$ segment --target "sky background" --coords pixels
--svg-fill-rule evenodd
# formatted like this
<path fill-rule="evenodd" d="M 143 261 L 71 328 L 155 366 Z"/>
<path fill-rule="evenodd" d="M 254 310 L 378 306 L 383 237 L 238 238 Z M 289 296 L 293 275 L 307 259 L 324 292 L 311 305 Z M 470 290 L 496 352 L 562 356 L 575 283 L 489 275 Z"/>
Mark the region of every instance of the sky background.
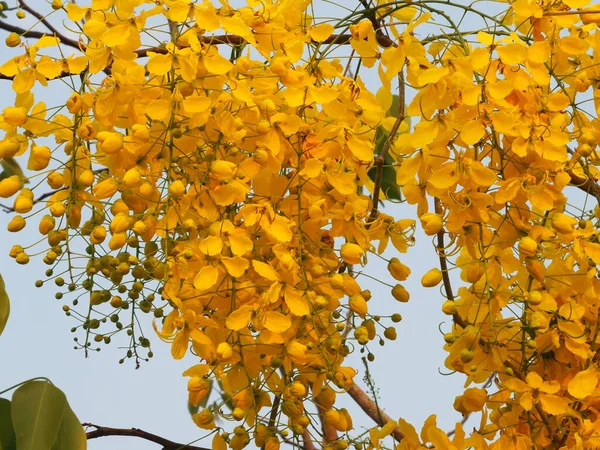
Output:
<path fill-rule="evenodd" d="M 71 406 L 81 421 L 109 427 L 124 428 L 136 427 L 180 443 L 192 442 L 207 433 L 194 425 L 187 410 L 187 378 L 181 375 L 183 371 L 199 361 L 189 353 L 180 362 L 172 359 L 169 346 L 153 335 L 149 316 L 145 316 L 145 328 L 153 344 L 154 358 L 137 370 L 131 360 L 122 365 L 117 363 L 126 350 L 118 347 L 119 339 L 86 358 L 81 350 L 73 351 L 73 335 L 69 329 L 77 324 L 73 318 L 66 317 L 61 307 L 71 299 L 55 300 L 54 295 L 57 289 L 51 281 L 39 289 L 34 287 L 35 280 L 44 278 L 45 266 L 39 257 L 33 257 L 27 266 L 19 266 L 7 254 L 14 243 L 28 244 L 40 238 L 33 219 L 25 230 L 15 235 L 3 232 L 0 239 L 0 272 L 4 278 L 11 301 L 11 315 L 0 341 L 1 368 L 0 373 L 0 390 L 32 377 L 45 376 L 65 392 Z M 439 310 L 444 300 L 438 288 L 426 289 L 420 286 L 420 277 L 438 264 L 431 238 L 417 232 L 417 246 L 399 258 L 412 268 L 412 275 L 404 285 L 412 293 L 409 304 L 401 304 L 394 300 L 388 288 L 363 277 L 361 285 L 371 290 L 373 297 L 369 304 L 369 310 L 385 316 L 399 311 L 404 319 L 397 327 L 398 339 L 380 348 L 376 343 L 370 346 L 377 359 L 369 366 L 379 392 L 379 404 L 393 418 L 404 417 L 419 430 L 423 422 L 430 414 L 435 413 L 442 428 L 450 430 L 461 417 L 451 406 L 464 381 L 464 375 L 445 376 L 443 340 L 438 326 L 445 321 L 444 332 L 449 330 L 449 318 Z M 136 438 L 108 437 L 89 441 L 89 450 L 153 450 L 161 446 Z M 36 89 L 36 100 L 45 100 L 49 106 L 64 101 L 70 93 L 60 81 L 54 81 L 45 89 Z M 347 407 L 353 415 L 355 432 L 375 425 L 346 396 L 340 396 L 339 406 Z M 372 254 L 365 272 L 393 284 L 384 260 Z M 415 209 L 409 205 L 386 206 L 384 212 L 398 218 L 414 217 Z M 360 371 L 355 380 L 364 388 L 362 355 L 356 352 L 347 361 Z M 3 94 L 0 98 L 0 109 L 11 104 L 13 99 L 9 81 L 0 81 Z M 322 2 L 321 15 L 335 16 L 339 10 Z M 5 230 L 11 214 L 0 213 L 0 230 Z M 379 86 L 375 78 L 366 77 L 367 83 L 376 90 Z M 479 24 L 468 21 L 462 25 L 473 30 Z M 2 60 L 6 60 L 11 54 L 2 46 Z M 209 441 L 199 441 L 196 445 L 211 446 Z M 26 167 L 26 157 L 20 157 L 21 164 Z M 386 257 L 394 256 L 393 252 L 387 252 Z M 459 287 L 455 280 L 454 291 Z"/>

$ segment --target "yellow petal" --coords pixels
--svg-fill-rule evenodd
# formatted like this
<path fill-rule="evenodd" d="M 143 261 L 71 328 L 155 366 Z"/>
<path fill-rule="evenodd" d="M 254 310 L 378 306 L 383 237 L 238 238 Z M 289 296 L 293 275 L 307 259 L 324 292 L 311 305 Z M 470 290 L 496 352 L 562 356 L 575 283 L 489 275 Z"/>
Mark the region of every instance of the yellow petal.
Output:
<path fill-rule="evenodd" d="M 233 257 L 224 257 L 220 260 L 224 265 L 229 275 L 233 277 L 242 277 L 249 266 L 249 262 L 247 259 L 240 256 L 235 256 Z"/>
<path fill-rule="evenodd" d="M 307 299 L 298 291 L 294 289 L 289 286 L 286 286 L 284 295 L 286 304 L 289 308 L 292 313 L 296 316 L 304 316 L 310 314 L 310 308 Z"/>
<path fill-rule="evenodd" d="M 578 399 L 582 399 L 588 397 L 595 389 L 598 382 L 598 373 L 595 368 L 591 367 L 583 371 L 578 372 L 568 385 L 568 390 L 569 394 Z"/>
<path fill-rule="evenodd" d="M 319 42 L 323 42 L 334 32 L 335 28 L 330 24 L 326 23 L 322 23 L 309 28 L 308 32 L 312 40 Z"/>
<path fill-rule="evenodd" d="M 226 327 L 234 331 L 237 331 L 248 326 L 249 321 L 250 322 L 252 314 L 252 308 L 249 306 L 242 306 L 242 307 L 234 311 L 227 317 L 226 322 Z"/>
<path fill-rule="evenodd" d="M 265 315 L 264 324 L 265 328 L 273 332 L 278 333 L 282 333 L 288 330 L 291 326 L 291 321 L 290 317 L 275 311 L 268 311 Z"/>
<path fill-rule="evenodd" d="M 279 277 L 275 269 L 270 265 L 260 261 L 254 260 L 252 262 L 254 270 L 261 276 L 271 281 L 279 281 Z"/>
<path fill-rule="evenodd" d="M 203 291 L 207 290 L 211 288 L 216 284 L 218 280 L 219 272 L 218 267 L 209 265 L 202 267 L 194 279 L 193 283 L 195 288 Z"/>
<path fill-rule="evenodd" d="M 567 413 L 567 408 L 569 404 L 569 400 L 555 395 L 540 394 L 539 399 L 543 410 L 550 414 L 555 415 L 561 415 Z"/>
<path fill-rule="evenodd" d="M 478 120 L 473 120 L 466 123 L 463 127 L 460 133 L 460 137 L 467 145 L 471 146 L 481 140 L 485 135 L 485 128 L 482 123 Z"/>

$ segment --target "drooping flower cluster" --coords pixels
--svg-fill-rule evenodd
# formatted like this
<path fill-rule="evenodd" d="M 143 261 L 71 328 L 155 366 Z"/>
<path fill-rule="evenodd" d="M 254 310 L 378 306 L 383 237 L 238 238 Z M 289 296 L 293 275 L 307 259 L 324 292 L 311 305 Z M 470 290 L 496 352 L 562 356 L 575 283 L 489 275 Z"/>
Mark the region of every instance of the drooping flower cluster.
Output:
<path fill-rule="evenodd" d="M 7 174 L 0 182 L 0 198 L 14 197 L 9 231 L 17 232 L 36 223 L 45 243 L 32 248 L 15 245 L 10 255 L 23 265 L 43 245 L 48 277 L 86 301 L 87 311 L 65 310 L 80 319 L 87 338 L 106 342 L 122 328 L 133 339 L 129 358 L 150 341 L 121 319 L 124 309 L 154 314 L 156 334 L 171 344 L 173 358 L 182 358 L 191 347 L 200 362 L 186 371 L 190 403 L 198 406 L 211 390 L 210 379 L 218 379 L 226 399 L 193 415 L 197 425 L 208 430 L 224 424 L 217 417 L 239 422 L 232 434 L 215 434 L 214 448 L 241 449 L 251 441 L 274 450 L 289 428 L 297 437 L 323 431 L 325 444 L 343 450 L 349 442 L 336 436 L 352 429 L 352 417 L 336 405 L 336 393 L 351 388 L 356 370 L 343 362 L 354 345 L 366 346 L 379 335 L 395 340 L 395 328 L 383 324 L 352 266 L 365 265 L 370 254 L 383 254 L 389 242 L 401 254 L 412 244 L 416 222 L 435 240 L 441 263 L 422 277 L 423 287 L 443 286 L 442 310 L 453 318 L 453 328 L 444 336 L 448 368 L 467 375 L 466 391 L 456 399 L 455 408 L 465 415 L 482 411 L 481 425 L 467 438 L 459 425 L 451 441 L 430 417 L 419 436 L 405 421 L 382 423 L 370 432 L 369 446 L 380 448 L 380 440 L 393 433 L 401 449 L 434 448 L 593 448 L 597 445 L 596 366 L 600 248 L 598 229 L 600 187 L 596 184 L 600 127 L 590 94 L 599 86 L 597 15 L 585 0 L 497 2 L 506 9 L 495 17 L 458 3 L 442 2 L 447 6 L 494 24 L 484 31 L 464 33 L 434 1 L 378 2 L 332 24 L 311 17 L 310 0 L 248 2 L 245 7 L 182 0 L 93 0 L 90 4 L 56 5 L 79 32 L 75 54 L 69 39 L 46 36 L 22 48 L 23 53 L 0 65 L 0 74 L 11 79 L 16 101 L 0 114 L 0 159 L 26 158 L 30 188 L 21 173 Z M 64 104 L 50 107 L 34 98 L 33 87 L 61 79 L 73 90 Z M 416 207 L 416 219 L 396 219 L 379 211 L 379 201 L 395 194 Z M 404 282 L 411 273 L 407 260 L 391 257 L 387 268 L 394 281 Z M 419 37 L 438 16 L 445 19 L 452 32 L 432 37 Z M 356 70 L 376 75 L 380 88 L 374 94 Z M 399 283 L 390 292 L 400 302 L 409 301 L 409 292 Z M 395 171 L 395 180 L 384 179 L 384 164 Z M 10 35 L 6 45 L 19 46 L 19 36 Z M 153 36 L 159 45 L 148 47 L 145 36 Z M 38 199 L 46 183 L 51 192 Z"/>

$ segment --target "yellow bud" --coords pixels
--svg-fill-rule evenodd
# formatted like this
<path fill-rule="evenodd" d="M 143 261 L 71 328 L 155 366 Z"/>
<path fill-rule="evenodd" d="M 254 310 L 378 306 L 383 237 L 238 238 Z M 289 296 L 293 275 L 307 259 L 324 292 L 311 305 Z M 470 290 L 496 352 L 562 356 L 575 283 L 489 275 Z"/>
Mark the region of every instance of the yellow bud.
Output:
<path fill-rule="evenodd" d="M 349 302 L 349 306 L 351 310 L 357 314 L 362 318 L 364 318 L 368 310 L 367 302 L 361 294 L 351 295 Z"/>
<path fill-rule="evenodd" d="M 531 292 L 530 292 L 527 300 L 530 305 L 536 306 L 540 304 L 542 304 L 541 303 L 543 299 L 542 293 L 539 291 L 533 291 Z"/>
<path fill-rule="evenodd" d="M 472 361 L 474 357 L 474 352 L 469 349 L 464 349 L 460 352 L 459 356 L 460 360 L 464 363 L 468 363 Z"/>
<path fill-rule="evenodd" d="M 540 283 L 544 281 L 545 277 L 545 268 L 543 264 L 538 260 L 534 258 L 526 258 L 526 268 L 531 276 Z"/>
<path fill-rule="evenodd" d="M 16 175 L 14 175 L 4 179 L 0 181 L 0 197 L 4 198 L 8 198 L 12 196 L 21 188 L 22 184 L 20 177 Z"/>
<path fill-rule="evenodd" d="M 253 160 L 259 164 L 265 164 L 269 161 L 269 156 L 266 150 L 259 148 L 254 152 L 253 156 Z"/>
<path fill-rule="evenodd" d="M 148 141 L 150 136 L 150 134 L 148 128 L 144 125 L 139 124 L 135 124 L 132 128 L 132 136 L 134 140 L 135 141 L 139 143 L 144 143 Z"/>
<path fill-rule="evenodd" d="M 443 303 L 442 308 L 442 312 L 447 315 L 454 315 L 457 311 L 456 305 L 454 301 L 450 300 L 448 300 Z"/>
<path fill-rule="evenodd" d="M 280 444 L 279 439 L 275 436 L 271 436 L 267 437 L 265 444 L 265 450 L 279 450 L 280 446 Z"/>
<path fill-rule="evenodd" d="M 123 232 L 124 233 L 119 233 L 113 234 L 109 242 L 109 248 L 112 250 L 116 250 L 122 248 L 127 242 L 127 234 Z"/>
<path fill-rule="evenodd" d="M 11 125 L 20 125 L 24 124 L 27 120 L 27 112 L 25 108 L 21 107 L 8 107 L 3 110 L 3 116 L 5 122 Z"/>
<path fill-rule="evenodd" d="M 63 187 L 64 181 L 63 175 L 58 172 L 54 171 L 48 175 L 46 180 L 49 186 L 53 189 L 58 189 L 62 187 Z"/>
<path fill-rule="evenodd" d="M 426 273 L 421 279 L 421 283 L 423 287 L 433 287 L 438 285 L 442 281 L 443 275 L 441 271 L 437 268 L 433 268 Z"/>
<path fill-rule="evenodd" d="M 78 178 L 77 181 L 80 187 L 87 187 L 91 186 L 94 182 L 95 180 L 95 176 L 92 170 L 87 169 L 82 172 L 81 173 Z"/>
<path fill-rule="evenodd" d="M 305 385 L 299 382 L 294 382 L 290 385 L 289 394 L 295 397 L 303 397 L 305 396 L 307 391 Z"/>
<path fill-rule="evenodd" d="M 81 97 L 79 93 L 76 92 L 71 95 L 71 97 L 67 100 L 66 104 L 67 108 L 70 113 L 75 114 L 79 113 L 83 108 L 83 103 Z"/>
<path fill-rule="evenodd" d="M 536 254 L 538 246 L 538 243 L 533 239 L 527 236 L 525 236 L 519 240 L 518 247 L 520 254 L 524 256 L 532 256 Z"/>
<path fill-rule="evenodd" d="M 19 152 L 21 148 L 21 144 L 17 138 L 13 137 L 6 139 L 0 140 L 0 158 L 7 158 L 14 157 Z"/>
<path fill-rule="evenodd" d="M 232 412 L 232 417 L 236 420 L 238 421 L 243 420 L 246 414 L 244 410 L 238 407 L 235 407 Z"/>
<path fill-rule="evenodd" d="M 118 182 L 113 178 L 107 178 L 94 186 L 92 190 L 93 194 L 99 199 L 106 199 L 111 197 L 117 192 L 118 188 Z"/>
<path fill-rule="evenodd" d="M 214 416 L 212 412 L 208 409 L 204 409 L 196 414 L 194 414 L 192 418 L 195 424 L 201 428 L 206 429 L 212 429 L 215 427 L 214 420 Z"/>
<path fill-rule="evenodd" d="M 52 0 L 51 6 L 53 10 L 57 10 L 62 8 L 63 7 L 63 3 L 62 0 Z"/>
<path fill-rule="evenodd" d="M 37 171 L 45 169 L 48 165 L 51 158 L 51 151 L 49 147 L 45 146 L 33 146 L 31 149 L 30 156 L 28 162 L 27 168 L 30 170 L 35 170 Z"/>
<path fill-rule="evenodd" d="M 233 177 L 236 166 L 234 163 L 228 161 L 218 160 L 212 163 L 210 171 L 210 177 L 220 180 L 229 179 Z"/>
<path fill-rule="evenodd" d="M 26 253 L 22 252 L 18 254 L 15 259 L 18 264 L 25 265 L 29 262 L 29 257 Z"/>
<path fill-rule="evenodd" d="M 142 182 L 141 175 L 138 169 L 134 167 L 134 168 L 128 170 L 123 177 L 122 181 L 124 186 L 130 188 L 139 186 Z"/>
<path fill-rule="evenodd" d="M 174 199 L 178 199 L 182 197 L 186 192 L 186 187 L 182 180 L 175 180 L 169 187 L 169 193 Z"/>
<path fill-rule="evenodd" d="M 331 278 L 331 284 L 334 289 L 342 289 L 344 285 L 344 279 L 342 274 L 336 273 Z"/>
<path fill-rule="evenodd" d="M 33 198 L 29 196 L 25 195 L 19 194 L 16 198 L 13 205 L 15 212 L 22 214 L 26 213 L 32 210 L 33 206 Z"/>
<path fill-rule="evenodd" d="M 24 19 L 26 16 L 25 12 L 21 10 L 18 10 L 16 14 L 16 17 L 19 19 Z"/>
<path fill-rule="evenodd" d="M 358 245 L 354 243 L 346 243 L 342 245 L 340 254 L 345 263 L 352 264 L 361 264 L 363 258 L 364 252 L 363 248 Z"/>
<path fill-rule="evenodd" d="M 42 235 L 46 235 L 55 228 L 55 218 L 49 215 L 44 215 L 42 219 L 39 224 L 39 231 Z"/>
<path fill-rule="evenodd" d="M 90 235 L 90 240 L 93 244 L 97 245 L 101 243 L 105 240 L 107 233 L 107 229 L 103 226 L 95 226 Z"/>
<path fill-rule="evenodd" d="M 13 258 L 17 258 L 16 257 L 19 253 L 23 253 L 24 251 L 23 247 L 20 245 L 13 245 L 11 248 L 10 252 L 9 250 L 9 256 Z"/>
<path fill-rule="evenodd" d="M 112 220 L 109 228 L 112 234 L 121 233 L 128 230 L 130 228 L 133 218 L 128 215 L 124 213 L 118 213 Z"/>
<path fill-rule="evenodd" d="M 426 234 L 430 236 L 435 235 L 443 228 L 443 220 L 441 215 L 433 213 L 425 213 L 419 218 L 422 226 Z"/>
<path fill-rule="evenodd" d="M 113 154 L 117 152 L 123 148 L 123 136 L 119 133 L 115 133 L 106 131 L 102 131 L 97 134 L 98 143 L 97 145 L 99 150 L 100 150 L 107 154 Z"/>
<path fill-rule="evenodd" d="M 49 212 L 55 217 L 60 217 L 64 214 L 66 210 L 66 206 L 61 202 L 56 202 L 56 201 L 51 204 L 49 208 Z"/>
<path fill-rule="evenodd" d="M 561 213 L 557 213 L 552 216 L 551 221 L 551 225 L 553 229 L 560 233 L 565 234 L 569 234 L 573 233 L 575 225 L 577 224 L 577 220 L 574 218 Z"/>
<path fill-rule="evenodd" d="M 7 37 L 5 41 L 5 44 L 9 47 L 13 48 L 18 46 L 21 42 L 21 38 L 17 33 L 13 32 L 11 32 Z"/>
<path fill-rule="evenodd" d="M 408 291 L 400 284 L 396 284 L 392 289 L 392 295 L 397 301 L 402 302 L 404 303 L 409 301 L 410 297 L 410 295 Z"/>
<path fill-rule="evenodd" d="M 26 226 L 26 222 L 24 218 L 21 216 L 14 216 L 10 221 L 7 226 L 7 230 L 10 232 L 16 232 L 20 231 Z"/>
<path fill-rule="evenodd" d="M 464 280 L 470 283 L 475 283 L 481 278 L 484 273 L 484 268 L 483 264 L 479 263 L 473 263 L 469 264 L 463 272 L 464 276 Z"/>
<path fill-rule="evenodd" d="M 395 257 L 390 259 L 388 266 L 388 270 L 395 279 L 399 281 L 403 281 L 407 279 L 411 272 L 410 268 L 402 263 Z"/>
<path fill-rule="evenodd" d="M 216 351 L 218 356 L 223 360 L 227 360 L 231 358 L 233 354 L 233 351 L 231 345 L 226 342 L 221 342 L 218 346 Z"/>

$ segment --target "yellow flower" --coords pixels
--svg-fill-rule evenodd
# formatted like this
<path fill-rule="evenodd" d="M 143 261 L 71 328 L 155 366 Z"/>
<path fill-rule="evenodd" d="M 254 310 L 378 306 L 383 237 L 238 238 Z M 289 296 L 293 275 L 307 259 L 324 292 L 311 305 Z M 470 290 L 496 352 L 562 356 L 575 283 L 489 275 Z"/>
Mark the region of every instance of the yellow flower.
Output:
<path fill-rule="evenodd" d="M 426 213 L 419 217 L 422 227 L 426 234 L 430 236 L 435 235 L 443 228 L 443 221 L 442 217 L 438 214 L 432 213 Z"/>
<path fill-rule="evenodd" d="M 433 268 L 426 273 L 421 279 L 421 283 L 423 287 L 433 287 L 438 285 L 443 279 L 443 275 L 441 271 L 437 268 Z"/>
<path fill-rule="evenodd" d="M 403 281 L 407 279 L 411 272 L 410 268 L 399 261 L 399 259 L 395 257 L 390 259 L 388 266 L 388 270 L 395 279 L 399 281 Z"/>
<path fill-rule="evenodd" d="M 364 249 L 357 244 L 353 243 L 346 243 L 342 245 L 340 254 L 343 260 L 348 264 L 361 264 L 363 260 L 364 254 Z"/>
<path fill-rule="evenodd" d="M 392 289 L 392 295 L 397 301 L 402 302 L 404 303 L 409 301 L 410 297 L 410 295 L 408 291 L 400 284 L 396 284 Z"/>
<path fill-rule="evenodd" d="M 4 109 L 2 114 L 5 122 L 11 125 L 20 125 L 24 124 L 27 120 L 27 110 L 22 107 L 8 107 Z"/>
<path fill-rule="evenodd" d="M 0 197 L 4 198 L 8 198 L 12 196 L 21 188 L 22 184 L 21 178 L 17 175 L 13 175 L 0 181 Z"/>

